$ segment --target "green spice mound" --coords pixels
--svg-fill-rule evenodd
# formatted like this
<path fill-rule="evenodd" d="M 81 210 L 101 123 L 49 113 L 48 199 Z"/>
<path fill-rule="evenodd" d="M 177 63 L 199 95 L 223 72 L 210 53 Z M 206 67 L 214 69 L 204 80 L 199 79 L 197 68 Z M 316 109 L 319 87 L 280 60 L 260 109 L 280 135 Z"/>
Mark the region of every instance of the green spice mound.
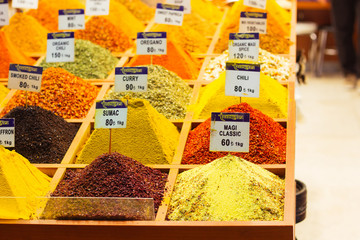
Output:
<path fill-rule="evenodd" d="M 261 167 L 235 156 L 229 155 L 218 159 L 209 164 L 195 168 L 179 174 L 171 198 L 168 219 L 175 221 L 242 221 L 257 220 L 270 221 L 274 220 L 283 221 L 284 210 L 285 182 L 277 176 Z"/>
<path fill-rule="evenodd" d="M 112 129 L 112 150 L 132 158 L 144 164 L 168 164 L 172 162 L 174 154 L 179 138 L 179 133 L 176 127 L 170 121 L 160 114 L 150 105 L 148 101 L 139 99 L 130 99 L 128 102 L 127 128 Z M 109 151 L 109 129 L 95 129 L 88 140 L 85 146 L 81 152 L 76 162 L 80 164 L 86 163 L 90 163 L 98 156 Z"/>
<path fill-rule="evenodd" d="M 98 157 L 92 163 L 82 170 L 78 172 L 67 174 L 65 178 L 59 184 L 52 196 L 55 197 L 121 197 L 144 198 L 153 198 L 155 211 L 157 210 L 161 203 L 164 194 L 166 181 L 167 181 L 167 174 L 155 169 L 147 167 L 136 161 L 128 157 L 115 152 L 110 154 L 106 153 Z"/>
<path fill-rule="evenodd" d="M 114 88 L 111 88 L 105 97 L 105 99 L 120 99 L 125 96 L 136 98 L 144 99 L 148 100 L 153 107 L 160 113 L 164 115 L 167 119 L 184 119 L 186 114 L 186 109 L 190 102 L 191 95 L 192 91 L 185 81 L 182 80 L 179 76 L 163 67 L 158 65 L 147 65 L 148 69 L 148 88 L 146 92 L 114 92 Z"/>
<path fill-rule="evenodd" d="M 44 67 L 44 70 L 50 67 L 58 67 L 62 68 L 79 77 L 86 79 L 102 79 L 106 78 L 115 67 L 118 61 L 118 59 L 112 55 L 110 51 L 100 46 L 89 41 L 85 40 L 75 39 L 75 62 L 63 62 L 47 63 L 46 58 L 41 62 L 40 66 Z"/>

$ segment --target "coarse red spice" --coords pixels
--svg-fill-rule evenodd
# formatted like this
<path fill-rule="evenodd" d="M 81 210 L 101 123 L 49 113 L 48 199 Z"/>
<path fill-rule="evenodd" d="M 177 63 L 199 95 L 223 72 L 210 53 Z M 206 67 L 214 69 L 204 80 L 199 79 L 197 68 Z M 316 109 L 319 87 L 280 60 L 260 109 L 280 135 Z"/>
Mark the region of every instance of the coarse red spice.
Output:
<path fill-rule="evenodd" d="M 160 205 L 164 194 L 167 178 L 167 174 L 155 169 L 143 165 L 135 160 L 115 152 L 110 154 L 106 153 L 96 158 L 92 163 L 82 170 L 68 173 L 60 183 L 52 195 L 54 197 L 122 197 L 145 198 L 154 198 L 154 208 L 156 212 Z"/>
<path fill-rule="evenodd" d="M 250 113 L 250 139 L 249 152 L 247 153 L 231 152 L 230 154 L 238 156 L 257 164 L 283 164 L 286 160 L 286 129 L 269 117 L 258 110 L 253 108 L 248 103 L 241 103 L 241 104 L 230 106 L 221 112 L 239 112 Z M 210 138 L 211 119 L 209 118 L 189 133 L 183 156 L 182 163 L 185 164 L 206 164 L 216 159 L 229 154 L 229 152 L 209 152 Z"/>

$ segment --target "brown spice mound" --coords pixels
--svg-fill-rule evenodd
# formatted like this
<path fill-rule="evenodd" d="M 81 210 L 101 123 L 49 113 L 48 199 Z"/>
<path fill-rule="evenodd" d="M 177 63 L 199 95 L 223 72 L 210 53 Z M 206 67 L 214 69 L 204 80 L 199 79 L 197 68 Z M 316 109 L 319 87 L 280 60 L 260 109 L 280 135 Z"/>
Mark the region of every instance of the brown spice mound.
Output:
<path fill-rule="evenodd" d="M 254 163 L 261 164 L 281 164 L 286 162 L 286 129 L 269 117 L 258 110 L 253 108 L 248 103 L 241 103 L 241 104 L 230 106 L 221 112 L 239 112 L 250 113 L 250 135 L 249 152 L 247 153 L 231 152 L 230 154 L 237 156 Z M 211 119 L 209 118 L 189 133 L 182 161 L 183 164 L 205 164 L 211 162 L 216 159 L 228 155 L 230 152 L 211 152 L 209 151 Z"/>
<path fill-rule="evenodd" d="M 89 165 L 81 171 L 68 173 L 58 186 L 52 195 L 54 197 L 121 197 L 144 198 L 153 198 L 155 212 L 157 212 L 162 200 L 164 194 L 166 181 L 167 181 L 167 174 L 160 171 L 143 165 L 135 160 L 115 152 L 110 154 L 106 153 L 98 157 Z"/>

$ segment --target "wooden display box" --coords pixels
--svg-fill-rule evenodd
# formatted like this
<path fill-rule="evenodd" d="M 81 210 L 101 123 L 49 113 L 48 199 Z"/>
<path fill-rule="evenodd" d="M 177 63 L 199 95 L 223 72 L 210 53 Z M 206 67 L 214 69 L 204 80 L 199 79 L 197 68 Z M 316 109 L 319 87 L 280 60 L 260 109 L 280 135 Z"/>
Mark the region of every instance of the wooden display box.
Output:
<path fill-rule="evenodd" d="M 286 84 L 288 91 L 288 119 L 276 119 L 287 128 L 287 151 L 286 164 L 266 165 L 261 166 L 285 179 L 285 194 L 284 221 L 211 221 L 207 222 L 199 221 L 167 221 L 166 216 L 171 195 L 178 173 L 196 167 L 196 165 L 182 165 L 181 161 L 188 133 L 195 126 L 199 124 L 204 120 L 193 119 L 193 112 L 188 112 L 185 119 L 173 121 L 174 125 L 180 129 L 180 139 L 174 155 L 173 163 L 168 165 L 148 165 L 154 168 L 161 169 L 169 173 L 167 185 L 167 191 L 163 202 L 158 211 L 155 221 L 89 221 L 67 220 L 0 220 L 0 239 L 34 239 L 38 240 L 47 239 L 60 240 L 100 239 L 104 240 L 111 239 L 124 239 L 128 240 L 143 239 L 165 240 L 172 239 L 226 239 L 249 240 L 295 240 L 295 184 L 294 169 L 295 147 L 295 111 L 294 88 L 295 74 Z M 93 122 L 95 111 L 95 105 L 93 105 L 85 119 L 68 120 L 68 121 L 82 124 L 61 164 L 35 164 L 40 170 L 52 177 L 51 190 L 54 190 L 63 177 L 67 169 L 84 168 L 86 164 L 73 164 L 78 153 L 89 137 Z M 225 10 L 224 17 L 217 30 L 207 53 L 197 57 L 204 58 L 204 62 L 197 80 L 186 81 L 193 87 L 192 104 L 197 102 L 200 90 L 207 82 L 201 81 L 204 73 L 205 67 L 214 56 L 213 51 L 220 34 L 220 29 L 229 11 Z M 113 85 L 114 72 L 105 80 L 90 80 L 92 84 L 97 85 L 101 88 L 96 100 L 101 100 L 109 88 Z M 292 32 L 291 41 L 296 42 L 294 28 L 296 21 L 296 2 L 292 0 Z M 120 60 L 118 66 L 122 66 L 130 59 L 132 50 L 129 50 Z M 295 64 L 295 43 L 287 56 Z M 10 98 L 15 91 L 11 91 L 6 100 Z"/>

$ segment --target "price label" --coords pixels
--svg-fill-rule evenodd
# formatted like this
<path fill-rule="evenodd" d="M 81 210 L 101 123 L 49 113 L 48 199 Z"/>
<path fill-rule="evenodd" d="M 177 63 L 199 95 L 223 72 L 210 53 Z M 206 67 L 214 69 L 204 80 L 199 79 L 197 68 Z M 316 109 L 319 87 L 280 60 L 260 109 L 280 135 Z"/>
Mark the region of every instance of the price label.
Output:
<path fill-rule="evenodd" d="M 259 97 L 260 81 L 260 64 L 249 64 L 230 62 L 226 62 L 226 72 L 225 95 L 228 96 L 251 97 Z"/>
<path fill-rule="evenodd" d="M 266 0 L 244 0 L 243 5 L 246 6 L 262 9 L 266 9 Z"/>
<path fill-rule="evenodd" d="M 61 32 L 57 33 L 48 33 L 47 38 L 47 49 L 46 62 L 73 62 L 74 60 L 74 32 Z"/>
<path fill-rule="evenodd" d="M 0 26 L 10 25 L 9 24 L 9 7 L 8 0 L 0 0 Z"/>
<path fill-rule="evenodd" d="M 100 128 L 126 128 L 127 116 L 127 107 L 122 101 L 118 100 L 103 100 L 101 101 L 97 101 L 96 103 L 95 122 L 95 129 Z"/>
<path fill-rule="evenodd" d="M 147 91 L 148 69 L 147 67 L 118 67 L 120 68 L 115 68 L 115 92 L 127 92 L 125 91 L 134 92 L 143 92 Z"/>
<path fill-rule="evenodd" d="M 59 10 L 58 23 L 58 29 L 61 30 L 72 30 L 85 29 L 85 18 L 84 9 L 67 9 L 65 10 Z"/>
<path fill-rule="evenodd" d="M 180 5 L 184 6 L 184 14 L 190 14 L 191 12 L 191 0 L 167 0 L 168 5 L 169 4 Z"/>
<path fill-rule="evenodd" d="M 109 12 L 110 0 L 86 0 L 86 15 L 109 15 Z"/>
<path fill-rule="evenodd" d="M 137 32 L 137 37 L 136 54 L 139 55 L 166 55 L 167 53 L 167 33 L 165 32 L 139 32 L 138 34 Z"/>
<path fill-rule="evenodd" d="M 41 67 L 25 65 L 17 64 L 10 64 L 9 71 L 8 84 L 8 88 L 11 89 L 17 89 L 27 91 L 36 92 L 40 92 L 41 87 L 41 83 L 43 68 Z"/>
<path fill-rule="evenodd" d="M 15 8 L 20 8 L 37 9 L 38 7 L 38 0 L 13 0 L 12 3 L 12 7 Z"/>
<path fill-rule="evenodd" d="M 9 118 L 11 119 L 0 119 L 0 145 L 4 146 L 5 147 L 15 147 L 15 119 L 13 118 Z"/>
<path fill-rule="evenodd" d="M 240 21 L 240 27 L 239 32 L 246 33 L 255 33 L 266 34 L 267 30 L 267 13 L 255 12 L 241 12 Z"/>
<path fill-rule="evenodd" d="M 175 5 L 169 4 L 164 4 L 158 3 L 157 6 L 155 16 L 155 23 L 162 24 L 174 25 L 181 26 L 183 21 L 184 10 L 184 6 Z"/>
<path fill-rule="evenodd" d="M 229 60 L 237 59 L 244 60 L 258 61 L 259 51 L 259 34 L 257 33 L 230 33 L 229 42 Z"/>
<path fill-rule="evenodd" d="M 210 145 L 210 151 L 216 151 L 239 152 L 249 152 L 250 113 L 233 113 L 217 112 L 213 112 L 211 116 Z"/>

